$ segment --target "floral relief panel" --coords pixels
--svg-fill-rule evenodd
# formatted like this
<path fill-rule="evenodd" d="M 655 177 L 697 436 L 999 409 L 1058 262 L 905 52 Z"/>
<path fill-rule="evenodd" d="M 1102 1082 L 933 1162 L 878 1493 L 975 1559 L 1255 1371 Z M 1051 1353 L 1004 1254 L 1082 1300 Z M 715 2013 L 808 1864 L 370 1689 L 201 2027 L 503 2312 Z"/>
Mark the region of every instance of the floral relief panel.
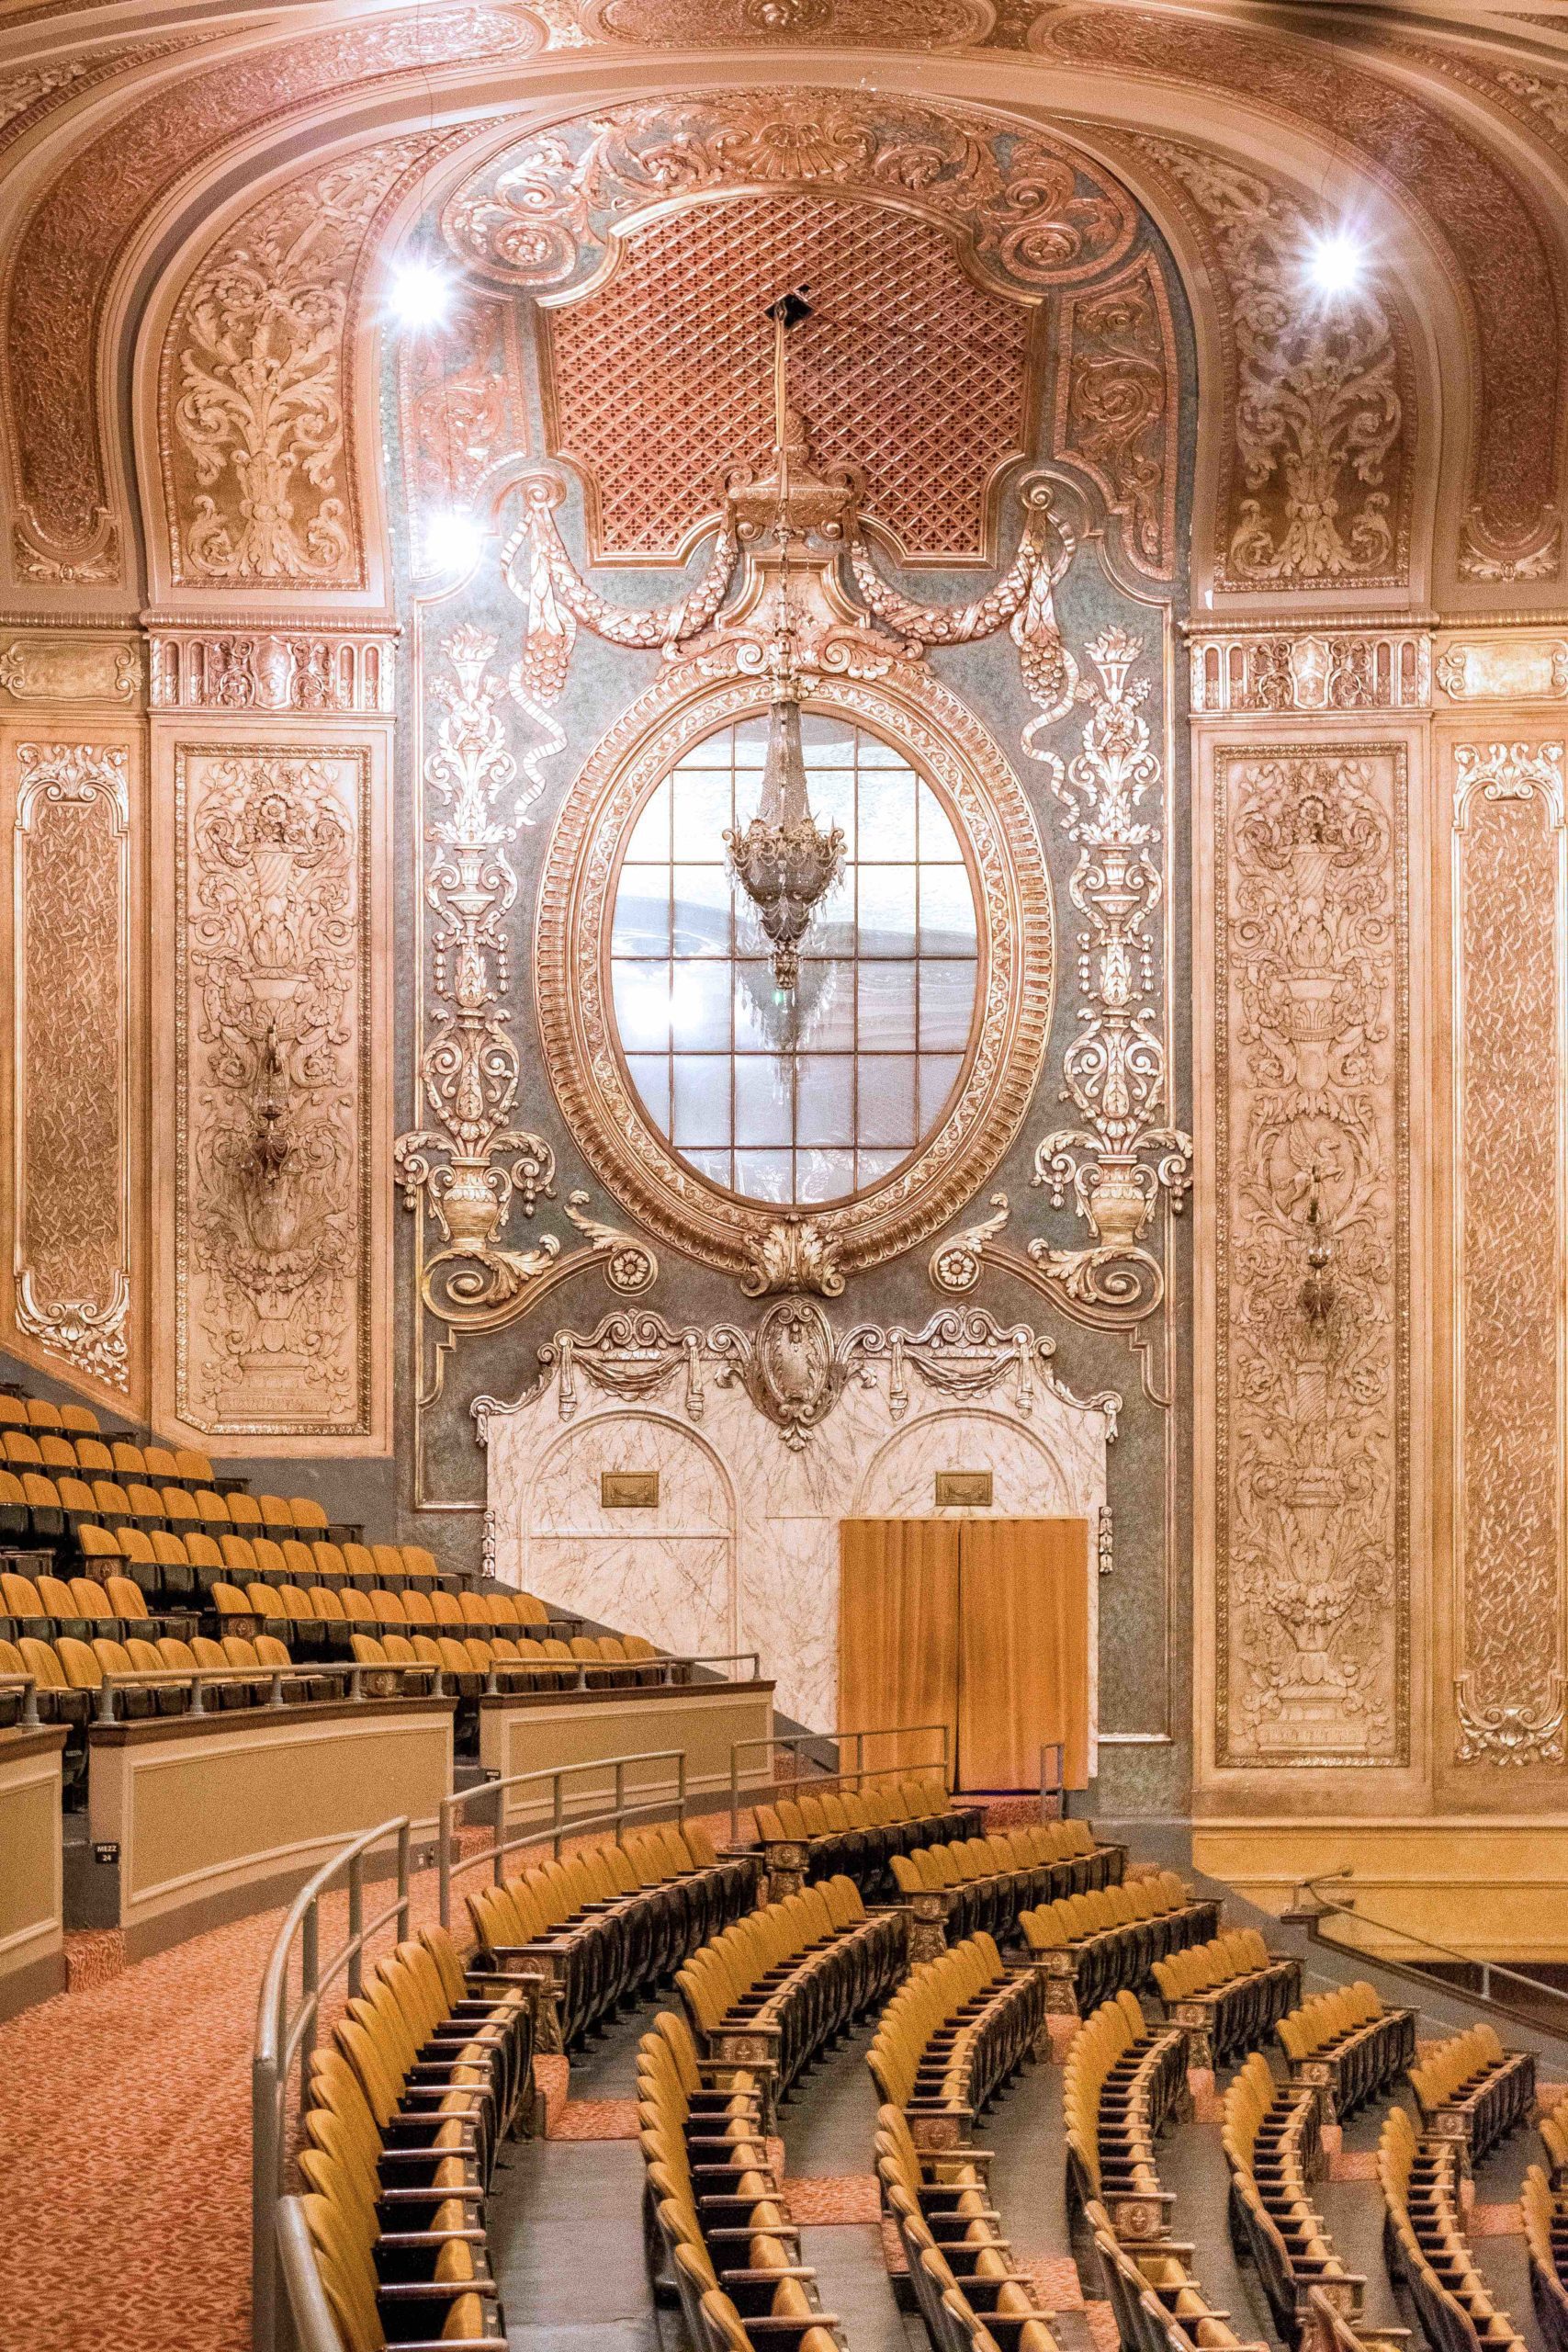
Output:
<path fill-rule="evenodd" d="M 362 1434 L 370 1416 L 369 1247 L 370 940 L 368 754 L 362 750 L 218 743 L 181 746 L 175 760 L 175 1038 L 178 1133 L 175 1172 L 176 1411 L 192 1427 L 213 1433 Z"/>
<path fill-rule="evenodd" d="M 1562 1581 L 1564 978 L 1565 855 L 1562 743 L 1456 746 L 1453 832 L 1456 1377 L 1455 1537 L 1458 1561 L 1454 1763 L 1471 1766 L 1562 1765 L 1564 1758 L 1564 1605 Z"/>
<path fill-rule="evenodd" d="M 17 1329 L 56 1362 L 64 1377 L 83 1376 L 123 1394 L 129 1387 L 128 1325 L 130 1308 L 129 1170 L 129 752 L 121 747 L 25 741 L 16 746 L 14 992 L 16 1237 L 12 1310 Z"/>
<path fill-rule="evenodd" d="M 1403 749 L 1372 745 L 1216 752 L 1213 836 L 1215 890 L 1216 1494 L 1216 1763 L 1224 1766 L 1402 1763 L 1408 1754 L 1409 1208 L 1406 786 Z"/>

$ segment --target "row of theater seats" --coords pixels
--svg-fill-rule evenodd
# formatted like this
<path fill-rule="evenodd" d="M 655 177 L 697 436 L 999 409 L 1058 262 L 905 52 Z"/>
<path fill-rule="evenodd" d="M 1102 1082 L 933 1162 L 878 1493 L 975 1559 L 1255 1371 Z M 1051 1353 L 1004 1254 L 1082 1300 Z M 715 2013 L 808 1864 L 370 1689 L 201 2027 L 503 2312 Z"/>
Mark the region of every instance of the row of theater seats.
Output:
<path fill-rule="evenodd" d="M 1461 2145 L 1455 2140 L 1417 2134 L 1404 2109 L 1395 2107 L 1389 2113 L 1378 2143 L 1377 2168 L 1387 2215 L 1386 2244 L 1390 2270 L 1406 2284 L 1422 2328 L 1435 2352 L 1522 2352 L 1523 2340 L 1511 2317 L 1495 2304 L 1467 2241 L 1461 2214 Z"/>
<path fill-rule="evenodd" d="M 705 2065 L 683 2019 L 662 2012 L 638 2046 L 637 2074 L 637 2119 L 659 2276 L 678 2299 L 692 2352 L 752 2352 L 753 2331 L 781 2352 L 840 2352 L 836 2319 L 821 2308 L 815 2273 L 801 2262 L 799 2241 L 769 2147 L 765 2088 L 750 2071 Z"/>
<path fill-rule="evenodd" d="M 1152 1973 L 1167 2011 L 1187 2027 L 1193 2063 L 1215 2066 L 1254 2047 L 1300 1999 L 1302 1967 L 1299 1958 L 1272 1956 L 1258 1931 L 1251 1928 L 1233 1930 L 1154 1963 Z"/>
<path fill-rule="evenodd" d="M 884 1777 L 860 1790 L 840 1789 L 808 1792 L 755 1808 L 755 1822 L 770 1878 L 779 1872 L 782 1854 L 797 1855 L 807 1881 L 848 1874 L 868 1894 L 888 1886 L 891 1857 L 920 1847 L 979 1836 L 984 1825 L 985 1807 L 955 1804 L 940 1773 L 927 1771 Z"/>
<path fill-rule="evenodd" d="M 478 1634 L 553 1632 L 553 1623 L 531 1594 L 453 1592 L 412 1581 L 404 1591 L 341 1592 L 322 1581 L 305 1591 L 290 1583 L 274 1585 L 256 1580 L 245 1590 L 218 1577 L 202 1596 L 176 1606 L 158 1605 L 116 1555 L 92 1562 L 99 1575 L 62 1577 L 47 1569 L 28 1576 L 13 1569 L 0 1573 L 0 1617 L 10 1620 L 11 1639 L 25 1632 L 48 1639 L 63 1633 L 87 1639 L 96 1629 L 122 1638 L 132 1630 L 144 1634 L 150 1624 L 186 1636 L 206 1618 L 215 1633 L 266 1631 L 298 1640 L 305 1650 L 331 1647 L 347 1651 L 355 1630 Z"/>
<path fill-rule="evenodd" d="M 1336 2249 L 1327 2225 L 1313 2200 L 1309 2184 L 1325 2175 L 1327 2164 L 1322 2140 L 1322 2102 L 1315 2087 L 1302 2083 L 1278 2085 L 1265 2055 L 1254 2051 L 1238 2071 L 1225 2096 L 1222 2143 L 1230 2170 L 1232 2233 L 1250 2256 L 1283 2335 L 1296 2340 L 1309 2323 L 1313 2288 L 1330 2292 L 1356 2312 L 1360 2306 L 1365 2279 L 1348 2271 Z"/>
<path fill-rule="evenodd" d="M 1314 2086 L 1326 2122 L 1341 2122 L 1394 2082 L 1416 2059 L 1416 2012 L 1408 2008 L 1385 2009 L 1375 1989 L 1362 1979 L 1349 1985 L 1313 1996 L 1280 2020 L 1276 2033 L 1293 2082 Z"/>
<path fill-rule="evenodd" d="M 966 2136 L 976 2118 L 1034 2052 L 1045 2015 L 1043 1978 L 1032 1969 L 1010 1973 L 1005 1966 L 993 1938 L 982 1932 L 916 1968 L 889 2003 L 866 2055 L 881 2103 L 902 2109 L 915 2137 L 951 2144 Z"/>
<path fill-rule="evenodd" d="M 1483 2021 L 1441 2043 L 1408 2073 L 1425 2131 L 1461 2139 L 1468 2145 L 1472 2161 L 1478 2162 L 1527 2119 L 1534 2104 L 1537 2068 L 1532 2052 L 1506 2052 L 1492 2025 Z"/>
<path fill-rule="evenodd" d="M 1078 2209 L 1107 2208 L 1115 2229 L 1126 2211 L 1128 2233 L 1150 2238 L 1165 2234 L 1155 2220 L 1174 2200 L 1159 2181 L 1156 2141 L 1169 2120 L 1189 2110 L 1185 2038 L 1178 2029 L 1150 2027 L 1135 1995 L 1124 1989 L 1087 2018 L 1067 2052 L 1064 2068 L 1063 2104 L 1069 2201 Z"/>
<path fill-rule="evenodd" d="M 1546 2352 L 1568 2352 L 1568 2205 L 1560 2188 L 1554 2188 L 1540 2165 L 1528 2168 L 1521 2189 L 1520 2211 L 1529 2267 L 1532 2303 Z"/>
<path fill-rule="evenodd" d="M 1009 1937 L 1023 1910 L 1073 1892 L 1106 1876 L 1120 1877 L 1124 1849 L 1098 1845 L 1087 1823 L 1055 1822 L 1023 1826 L 976 1837 L 926 1845 L 890 1857 L 893 1882 L 898 1894 L 915 1905 L 917 1917 L 929 1915 L 943 1926 L 948 1939 L 956 1941 L 980 1930 Z"/>
<path fill-rule="evenodd" d="M 433 1600 L 440 1589 L 451 1600 L 457 1578 L 442 1569 L 426 1547 L 415 1544 L 342 1543 L 326 1536 L 211 1534 L 197 1527 L 182 1532 L 121 1526 L 79 1526 L 75 1540 L 84 1567 L 91 1574 L 125 1573 L 162 1606 L 209 1605 L 216 1584 L 254 1581 L 307 1591 L 324 1589 L 342 1596 L 386 1591 Z"/>
<path fill-rule="evenodd" d="M 623 1843 L 593 1844 L 569 1857 L 538 1862 L 509 1881 L 465 1896 L 479 1954 L 493 1973 L 542 1973 L 550 1987 L 557 2046 L 570 2048 L 613 2012 L 621 2001 L 668 1977 L 672 1969 L 750 1910 L 756 1900 L 760 1867 L 754 1855 L 719 1855 L 705 1823 L 689 1822 L 630 1832 Z"/>
<path fill-rule="evenodd" d="M 77 1404 L 58 1406 L 42 1398 L 28 1396 L 10 1387 L 0 1391 L 0 1430 L 10 1429 L 73 1432 L 94 1436 L 100 1434 L 101 1425 L 94 1408 Z"/>
<path fill-rule="evenodd" d="M 868 2010 L 881 2004 L 904 1970 L 906 1921 L 901 1911 L 867 1911 L 853 1880 L 840 1875 L 770 1904 L 734 1922 L 676 1971 L 676 1983 L 690 2028 L 709 2060 L 747 2064 L 775 2102 L 784 2096 L 811 2060 Z"/>
<path fill-rule="evenodd" d="M 1056 2352 L 1057 2339 L 1047 2317 L 1038 2307 L 1032 2284 L 1018 2267 L 998 2215 L 990 2205 L 986 2151 L 919 2147 L 901 2107 L 889 2101 L 879 2109 L 874 2157 L 884 2206 L 894 2225 L 917 2303 L 936 2352 Z"/>
<path fill-rule="evenodd" d="M 483 2238 L 483 2199 L 502 2142 L 532 2098 L 533 2020 L 526 1994 L 467 1973 L 449 1938 L 427 1929 L 384 1960 L 310 2064 L 299 2170 L 305 2185 L 303 2210 L 323 2289 L 346 2352 L 380 2352 L 389 2343 L 426 2342 L 470 2345 L 504 2341 L 504 2319 Z"/>
<path fill-rule="evenodd" d="M 1193 1900 L 1177 1872 L 1153 1870 L 1111 1887 L 1061 1898 L 1022 1913 L 1019 1921 L 1029 1954 L 1040 1962 L 1052 1987 L 1051 2006 L 1061 2012 L 1086 2014 L 1124 1988 L 1136 1992 L 1149 1982 L 1154 1962 L 1214 1936 L 1221 1906 L 1213 1899 Z"/>

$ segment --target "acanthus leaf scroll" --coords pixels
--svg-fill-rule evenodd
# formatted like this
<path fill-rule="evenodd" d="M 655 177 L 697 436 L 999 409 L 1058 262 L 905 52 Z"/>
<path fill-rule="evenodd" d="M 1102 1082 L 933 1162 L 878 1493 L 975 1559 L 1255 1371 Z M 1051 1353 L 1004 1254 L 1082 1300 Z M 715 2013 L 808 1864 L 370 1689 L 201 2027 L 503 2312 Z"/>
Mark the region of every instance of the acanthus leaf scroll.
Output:
<path fill-rule="evenodd" d="M 1408 1753 L 1408 956 L 1403 752 L 1374 744 L 1329 757 L 1292 747 L 1274 755 L 1225 751 L 1217 760 L 1213 854 L 1222 899 L 1217 922 L 1216 1174 L 1222 1234 L 1216 1280 L 1218 1759 L 1222 1764 L 1397 1763 Z M 1314 1235 L 1332 1250 L 1333 1297 L 1325 1313 L 1303 1307 L 1303 1273 Z"/>
<path fill-rule="evenodd" d="M 406 1208 L 425 1208 L 443 1246 L 422 1265 L 421 1294 L 428 1309 L 455 1329 L 491 1329 L 507 1322 L 583 1265 L 600 1263 L 612 1288 L 630 1295 L 652 1286 L 658 1261 L 637 1238 L 591 1218 L 586 1193 L 570 1193 L 564 1212 L 584 1241 L 564 1254 L 559 1236 L 546 1232 L 524 1250 L 504 1245 L 500 1236 L 515 1204 L 528 1218 L 555 1191 L 555 1153 L 545 1137 L 513 1124 L 522 1069 L 512 1021 L 506 917 L 517 899 L 518 878 L 510 853 L 536 792 L 532 784 L 517 793 L 518 766 L 508 748 L 500 708 L 506 689 L 490 665 L 498 643 L 493 635 L 465 623 L 442 641 L 448 671 L 435 689 L 443 713 L 423 772 L 433 805 L 425 833 L 435 853 L 425 872 L 425 899 L 435 918 L 431 974 L 436 1017 L 419 1060 L 423 1105 L 438 1125 L 399 1136 L 393 1157 Z"/>
<path fill-rule="evenodd" d="M 182 1118 L 175 1227 L 181 1295 L 178 1386 L 180 1414 L 203 1430 L 275 1429 L 348 1433 L 363 1426 L 367 1405 L 363 1267 L 367 1039 L 361 1012 L 367 969 L 365 759 L 357 753 L 217 748 L 181 751 L 175 794 L 182 816 L 176 1009 Z"/>

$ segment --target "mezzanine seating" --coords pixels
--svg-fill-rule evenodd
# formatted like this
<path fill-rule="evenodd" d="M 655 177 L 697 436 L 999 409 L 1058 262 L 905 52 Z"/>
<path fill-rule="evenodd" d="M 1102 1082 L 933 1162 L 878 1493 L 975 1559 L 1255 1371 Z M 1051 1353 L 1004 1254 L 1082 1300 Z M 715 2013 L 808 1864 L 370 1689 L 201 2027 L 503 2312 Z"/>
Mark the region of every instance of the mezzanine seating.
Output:
<path fill-rule="evenodd" d="M 500 2303 L 484 2245 L 483 2204 L 498 2144 L 532 2106 L 532 2018 L 525 1993 L 466 1972 L 450 1939 L 436 1928 L 398 1947 L 377 1969 L 365 1993 L 351 2000 L 333 2041 L 310 2060 L 299 2168 L 308 2188 L 302 2202 L 321 2279 L 348 2352 L 378 2352 L 389 2342 L 491 2343 L 504 2339 Z"/>
<path fill-rule="evenodd" d="M 1047 2007 L 1056 2014 L 1087 2014 L 1124 1988 L 1136 1991 L 1147 1983 L 1155 1962 L 1213 1938 L 1219 1922 L 1220 1904 L 1211 1899 L 1195 1900 L 1175 1871 L 1159 1871 L 1125 1880 L 1121 1885 L 1058 1899 L 1021 1914 L 1019 1922 L 1029 1952 L 1047 1979 Z"/>
<path fill-rule="evenodd" d="M 903 2109 L 916 2142 L 953 2146 L 966 2139 L 976 2117 L 1034 2050 L 1045 2016 L 1043 1982 L 1033 1971 L 1008 1972 L 992 1937 L 983 1932 L 914 1968 L 888 2007 L 866 2055 L 882 2102 Z"/>
<path fill-rule="evenodd" d="M 1515 2352 L 1522 2341 L 1513 2322 L 1494 2301 L 1466 2240 L 1461 2217 L 1461 2144 L 1457 2138 L 1427 2136 L 1419 2140 L 1404 2108 L 1391 2109 L 1379 2140 L 1377 2165 L 1386 2211 L 1385 2242 L 1390 2272 L 1406 2281 L 1422 2328 L 1435 2352 Z"/>
<path fill-rule="evenodd" d="M 663 2012 L 638 2045 L 637 2076 L 639 2140 L 647 2170 L 649 2255 L 657 2280 L 678 2295 L 690 2343 L 700 2352 L 741 2352 L 757 2335 L 788 2352 L 833 2352 L 840 2342 L 836 2321 L 820 2308 L 814 2273 L 799 2261 L 799 2244 L 767 2144 L 763 2093 L 753 2076 L 726 2069 L 722 2084 L 702 2062 L 684 2019 Z"/>
<path fill-rule="evenodd" d="M 754 1819 L 771 1889 L 777 1894 L 793 1892 L 800 1885 L 840 1874 L 852 1878 L 865 1894 L 878 1894 L 886 1888 L 892 1855 L 979 1835 L 984 1826 L 985 1807 L 957 1804 L 938 1773 L 884 1777 L 863 1790 L 811 1790 L 756 1806 Z"/>
<path fill-rule="evenodd" d="M 573 1855 L 533 1865 L 515 1879 L 467 1896 L 467 1908 L 487 1966 L 500 1973 L 540 1973 L 550 1987 L 556 2043 L 569 2049 L 628 1997 L 667 1976 L 676 1964 L 755 1903 L 758 1869 L 754 1856 L 718 1856 L 705 1824 L 691 1821 L 630 1833 L 624 1842 L 588 1846 Z"/>
<path fill-rule="evenodd" d="M 1415 2010 L 1384 2008 L 1374 1988 L 1362 1979 L 1353 1984 L 1313 1996 L 1279 2021 L 1276 2033 L 1293 2083 L 1315 2086 L 1321 2097 L 1325 2122 L 1342 2120 L 1385 2089 L 1416 2059 Z"/>
<path fill-rule="evenodd" d="M 1248 2352 L 1269 2352 L 1267 2346 L 1238 2336 L 1226 2312 L 1213 2305 L 1187 2264 L 1189 2249 L 1168 2241 L 1143 2243 L 1119 2238 L 1104 2208 L 1092 2200 L 1084 2210 L 1123 2352 L 1231 2352 L 1246 2343 Z"/>
<path fill-rule="evenodd" d="M 948 1942 L 957 1942 L 980 1930 L 1009 1938 L 1022 1911 L 1088 1883 L 1092 1874 L 1103 1880 L 1120 1878 L 1125 1849 L 1095 1844 L 1087 1824 L 1056 1822 L 1031 1825 L 969 1838 L 916 1847 L 911 1852 L 892 1854 L 890 1865 L 897 1891 L 911 1910 L 911 1956 L 927 1959 Z"/>
<path fill-rule="evenodd" d="M 1152 1971 L 1168 2018 L 1187 2036 L 1190 2064 L 1213 2068 L 1256 2046 L 1300 1999 L 1302 1967 L 1299 1958 L 1272 1956 L 1256 1928 L 1235 1929 L 1155 1963 Z"/>
<path fill-rule="evenodd" d="M 1311 2290 L 1319 2288 L 1348 2318 L 1359 2312 L 1365 2280 L 1347 2269 L 1335 2248 L 1327 2224 L 1313 2204 L 1308 2185 L 1327 2171 L 1321 2139 L 1321 2093 L 1307 2083 L 1277 2084 L 1265 2056 L 1257 2051 L 1247 2059 L 1226 2093 L 1222 2143 L 1231 2171 L 1232 2237 L 1250 2256 L 1283 2333 L 1296 2340 L 1312 2319 Z"/>
<path fill-rule="evenodd" d="M 817 2052 L 872 2007 L 880 2005 L 904 1968 L 906 1921 L 900 1910 L 866 1911 L 854 1882 L 840 1875 L 773 1903 L 734 1922 L 677 1971 L 676 1983 L 693 2031 L 708 2061 L 747 2068 L 756 2074 L 774 2100 L 784 2095 Z"/>
<path fill-rule="evenodd" d="M 1018 2271 L 973 2152 L 918 2148 L 900 2107 L 886 2103 L 878 2111 L 875 2165 L 884 2207 L 895 2224 L 913 2290 L 935 2352 L 1055 2352 L 1056 2337 L 1028 2278 Z"/>
<path fill-rule="evenodd" d="M 1529 2266 L 1532 2305 L 1547 2352 L 1568 2352 L 1568 2208 L 1540 2166 L 1531 2165 L 1526 2173 L 1521 2190 L 1520 2211 Z"/>
<path fill-rule="evenodd" d="M 1529 2115 L 1534 2102 L 1536 2072 L 1533 2053 L 1506 2052 L 1491 2024 L 1482 2021 L 1438 2045 L 1421 2063 L 1409 2068 L 1408 2079 L 1427 2133 L 1461 2141 L 1477 2162 Z"/>
<path fill-rule="evenodd" d="M 1069 2202 L 1084 2210 L 1100 2207 L 1116 2236 L 1141 2241 L 1164 2238 L 1172 2195 L 1162 2188 L 1155 2154 L 1156 2141 L 1168 2120 L 1189 2110 L 1185 2039 L 1179 2029 L 1150 2029 L 1135 1996 L 1124 1989 L 1086 2020 L 1069 2048 L 1065 2064 L 1063 2094 Z"/>

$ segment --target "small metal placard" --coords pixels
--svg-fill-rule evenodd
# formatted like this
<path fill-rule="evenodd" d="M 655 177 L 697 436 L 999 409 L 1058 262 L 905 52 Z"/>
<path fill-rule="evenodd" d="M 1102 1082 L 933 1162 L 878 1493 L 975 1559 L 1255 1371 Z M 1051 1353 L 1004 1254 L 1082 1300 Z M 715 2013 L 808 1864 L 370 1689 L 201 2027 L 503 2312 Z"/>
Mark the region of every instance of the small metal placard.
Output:
<path fill-rule="evenodd" d="M 603 1510 L 656 1508 L 659 1501 L 659 1475 L 658 1471 L 615 1472 L 604 1471 L 601 1477 L 601 1502 Z"/>
<path fill-rule="evenodd" d="M 120 1859 L 120 1847 L 118 1841 L 95 1841 L 93 1847 L 93 1859 L 96 1865 L 118 1866 Z"/>
<path fill-rule="evenodd" d="M 993 1476 L 990 1471 L 953 1471 L 935 1473 L 935 1501 L 937 1507 L 990 1508 L 993 1500 Z"/>

